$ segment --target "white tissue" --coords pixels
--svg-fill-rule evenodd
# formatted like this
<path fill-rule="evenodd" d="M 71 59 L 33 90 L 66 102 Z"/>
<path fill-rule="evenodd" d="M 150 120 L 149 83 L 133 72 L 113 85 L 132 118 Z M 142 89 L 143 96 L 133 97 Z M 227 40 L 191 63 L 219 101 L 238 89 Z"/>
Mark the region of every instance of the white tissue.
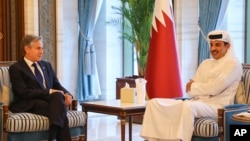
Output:
<path fill-rule="evenodd" d="M 147 81 L 143 78 L 138 78 L 135 80 L 136 86 L 136 96 L 137 102 L 138 104 L 142 104 L 145 103 L 146 93 L 146 83 Z"/>

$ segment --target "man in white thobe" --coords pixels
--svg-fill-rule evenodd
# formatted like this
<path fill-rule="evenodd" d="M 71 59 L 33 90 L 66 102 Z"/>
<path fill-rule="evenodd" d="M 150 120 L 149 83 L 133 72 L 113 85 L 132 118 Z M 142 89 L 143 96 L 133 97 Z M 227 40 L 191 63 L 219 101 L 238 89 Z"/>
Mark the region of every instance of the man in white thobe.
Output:
<path fill-rule="evenodd" d="M 242 68 L 241 64 L 238 60 L 233 49 L 233 44 L 229 34 L 226 31 L 216 30 L 209 33 L 207 37 L 208 41 L 210 44 L 210 53 L 213 58 L 204 60 L 199 66 L 195 75 L 186 85 L 186 91 L 189 95 L 190 99 L 186 101 L 163 98 L 155 98 L 148 101 L 141 130 L 141 136 L 150 141 L 191 141 L 194 128 L 194 118 L 209 117 L 217 120 L 217 109 L 233 103 L 234 99 L 242 74 Z"/>

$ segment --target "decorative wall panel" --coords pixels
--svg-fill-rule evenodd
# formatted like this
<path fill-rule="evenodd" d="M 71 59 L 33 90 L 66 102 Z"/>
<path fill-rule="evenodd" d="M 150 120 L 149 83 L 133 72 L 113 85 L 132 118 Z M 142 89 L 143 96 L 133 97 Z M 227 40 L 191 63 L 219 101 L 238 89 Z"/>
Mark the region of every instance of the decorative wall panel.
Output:
<path fill-rule="evenodd" d="M 2 37 L 0 43 L 0 61 L 15 61 L 19 59 L 23 56 L 22 52 L 20 48 L 20 42 L 24 34 L 24 20 L 23 4 L 23 0 L 0 0 L 0 11 L 1 9 L 0 16 L 0 26 L 1 26 L 0 30 Z"/>
<path fill-rule="evenodd" d="M 42 37 L 43 35 L 44 51 L 43 59 L 50 62 L 55 69 L 56 63 L 56 0 L 39 0 L 38 6 L 39 4 L 39 32 Z"/>
<path fill-rule="evenodd" d="M 19 15 L 16 15 L 17 11 L 16 13 L 16 8 L 17 7 L 12 6 L 18 4 L 16 2 L 16 0 L 11 0 L 10 3 L 10 5 L 13 5 L 11 6 L 10 7 L 10 19 L 12 27 L 11 25 L 10 28 L 11 34 L 9 34 L 10 38 L 10 39 L 14 39 L 9 45 L 10 45 L 9 48 L 10 49 L 9 52 L 13 52 L 9 55 L 13 56 L 10 58 L 15 58 L 17 55 L 17 50 L 19 46 L 17 42 L 17 40 L 14 40 L 17 39 L 17 26 L 14 26 L 18 24 L 17 23 L 16 17 Z"/>

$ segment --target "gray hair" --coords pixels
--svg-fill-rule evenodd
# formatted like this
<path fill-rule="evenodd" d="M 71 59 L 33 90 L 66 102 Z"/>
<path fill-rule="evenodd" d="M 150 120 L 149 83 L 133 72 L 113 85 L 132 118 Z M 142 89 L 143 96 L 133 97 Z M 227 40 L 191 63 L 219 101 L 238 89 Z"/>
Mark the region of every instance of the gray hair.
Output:
<path fill-rule="evenodd" d="M 42 36 L 30 35 L 25 35 L 25 36 L 22 41 L 21 43 L 21 47 L 24 51 L 24 47 L 27 46 L 31 46 L 33 42 L 38 40 L 43 41 Z"/>

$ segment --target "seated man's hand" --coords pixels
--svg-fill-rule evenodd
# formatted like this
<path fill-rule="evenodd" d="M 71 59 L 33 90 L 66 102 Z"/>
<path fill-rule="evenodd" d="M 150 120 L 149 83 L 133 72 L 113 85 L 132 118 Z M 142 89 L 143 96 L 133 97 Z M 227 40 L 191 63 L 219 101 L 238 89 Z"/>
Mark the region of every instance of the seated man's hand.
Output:
<path fill-rule="evenodd" d="M 65 105 L 68 106 L 72 103 L 72 96 L 71 95 L 66 93 L 65 95 L 64 93 L 65 99 Z"/>
<path fill-rule="evenodd" d="M 194 81 L 190 79 L 190 80 L 186 85 L 186 92 L 189 92 L 191 90 L 191 86 Z"/>

